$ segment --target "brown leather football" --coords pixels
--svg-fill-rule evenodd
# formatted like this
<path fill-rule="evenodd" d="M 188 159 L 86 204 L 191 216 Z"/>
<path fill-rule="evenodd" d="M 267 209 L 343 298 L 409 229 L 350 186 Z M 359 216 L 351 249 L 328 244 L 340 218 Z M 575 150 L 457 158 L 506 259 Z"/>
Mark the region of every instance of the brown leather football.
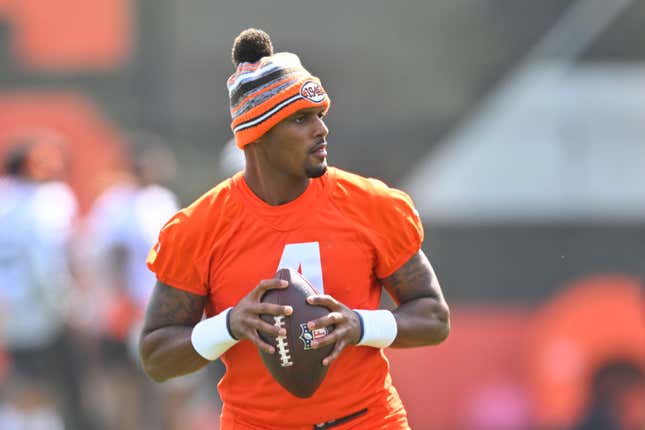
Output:
<path fill-rule="evenodd" d="M 258 332 L 262 339 L 275 347 L 275 354 L 270 354 L 260 351 L 263 362 L 278 383 L 295 396 L 305 398 L 312 396 L 323 380 L 327 371 L 327 367 L 322 365 L 322 360 L 332 352 L 334 345 L 324 347 L 316 349 L 310 349 L 311 341 L 324 336 L 333 331 L 333 326 L 323 329 L 309 330 L 306 325 L 309 321 L 314 320 L 326 315 L 330 312 L 326 307 L 307 304 L 306 300 L 308 296 L 318 294 L 314 287 L 298 272 L 284 267 L 276 272 L 276 278 L 286 280 L 289 284 L 287 288 L 269 290 L 262 296 L 262 302 L 284 305 L 292 305 L 293 313 L 287 316 L 260 315 L 263 320 L 286 329 L 286 336 L 274 337 L 262 332 Z"/>

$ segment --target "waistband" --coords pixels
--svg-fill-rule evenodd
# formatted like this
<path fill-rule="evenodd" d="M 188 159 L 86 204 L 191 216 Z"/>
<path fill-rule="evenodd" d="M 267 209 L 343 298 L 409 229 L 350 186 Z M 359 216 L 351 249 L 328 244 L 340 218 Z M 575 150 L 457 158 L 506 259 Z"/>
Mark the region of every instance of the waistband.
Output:
<path fill-rule="evenodd" d="M 322 423 L 313 425 L 313 430 L 326 430 L 342 424 L 352 420 L 366 413 L 369 409 L 365 408 L 358 411 L 348 415 L 332 420 Z"/>

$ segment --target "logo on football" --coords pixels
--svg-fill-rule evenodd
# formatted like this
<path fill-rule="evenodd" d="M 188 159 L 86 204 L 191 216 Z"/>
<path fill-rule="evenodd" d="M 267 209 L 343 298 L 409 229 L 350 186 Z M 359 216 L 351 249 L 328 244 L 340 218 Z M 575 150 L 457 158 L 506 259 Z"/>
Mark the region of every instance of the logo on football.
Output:
<path fill-rule="evenodd" d="M 304 344 L 304 350 L 311 350 L 311 342 L 316 339 L 322 338 L 328 334 L 328 332 L 326 328 L 315 329 L 312 331 L 308 328 L 306 323 L 300 323 L 301 333 L 299 338 Z"/>

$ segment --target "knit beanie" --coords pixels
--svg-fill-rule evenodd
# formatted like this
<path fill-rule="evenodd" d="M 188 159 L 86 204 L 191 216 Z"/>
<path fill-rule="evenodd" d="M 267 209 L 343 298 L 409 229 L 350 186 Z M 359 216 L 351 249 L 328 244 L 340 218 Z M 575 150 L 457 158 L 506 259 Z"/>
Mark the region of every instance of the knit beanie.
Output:
<path fill-rule="evenodd" d="M 261 30 L 247 29 L 236 38 L 233 48 L 233 63 L 237 66 L 236 71 L 227 81 L 232 121 L 231 126 L 238 147 L 242 148 L 258 139 L 283 119 L 304 108 L 323 107 L 325 114 L 329 108 L 330 101 L 318 78 L 311 75 L 302 65 L 297 55 L 287 52 L 273 53 L 273 49 L 269 36 Z"/>

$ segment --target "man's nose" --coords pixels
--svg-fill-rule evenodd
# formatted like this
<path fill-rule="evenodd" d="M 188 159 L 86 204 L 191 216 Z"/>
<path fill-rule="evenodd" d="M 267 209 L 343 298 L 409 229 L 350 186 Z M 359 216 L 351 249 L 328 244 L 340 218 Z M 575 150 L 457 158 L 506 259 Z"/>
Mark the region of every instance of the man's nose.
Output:
<path fill-rule="evenodd" d="M 316 121 L 316 125 L 315 134 L 316 137 L 325 137 L 329 134 L 329 130 L 324 121 L 323 118 L 318 117 Z"/>

